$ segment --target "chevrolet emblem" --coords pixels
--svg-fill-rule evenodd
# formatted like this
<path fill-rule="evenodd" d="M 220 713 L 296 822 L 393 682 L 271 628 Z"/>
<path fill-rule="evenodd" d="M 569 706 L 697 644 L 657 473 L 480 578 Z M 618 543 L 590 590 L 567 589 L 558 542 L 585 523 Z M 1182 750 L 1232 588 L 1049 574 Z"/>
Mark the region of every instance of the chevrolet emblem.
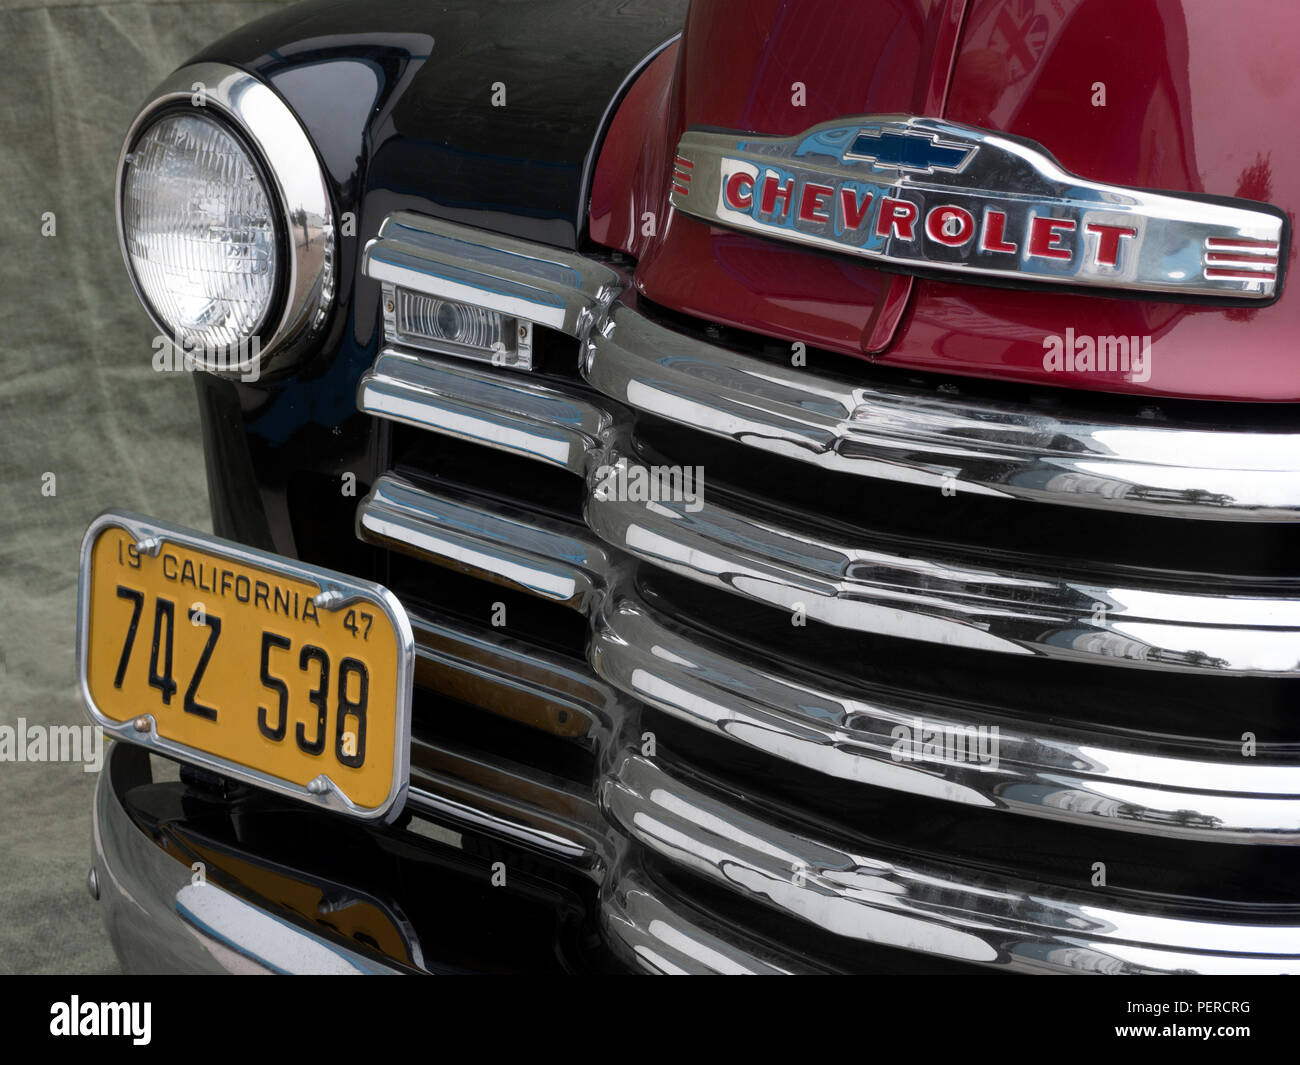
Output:
<path fill-rule="evenodd" d="M 710 223 L 856 256 L 900 268 L 944 272 L 977 280 L 998 279 L 1134 291 L 1166 296 L 1271 300 L 1279 291 L 1288 227 L 1284 214 L 1272 206 L 1245 200 L 1151 191 L 1099 183 L 1065 172 L 1045 150 L 1031 142 L 937 119 L 899 115 L 837 120 L 789 138 L 690 129 L 682 137 L 676 154 L 670 197 L 673 207 Z"/>

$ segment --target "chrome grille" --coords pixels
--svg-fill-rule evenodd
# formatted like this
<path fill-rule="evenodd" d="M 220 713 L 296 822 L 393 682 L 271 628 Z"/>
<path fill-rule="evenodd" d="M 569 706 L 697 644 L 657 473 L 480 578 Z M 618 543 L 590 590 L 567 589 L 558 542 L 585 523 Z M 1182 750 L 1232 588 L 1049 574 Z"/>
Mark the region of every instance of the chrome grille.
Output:
<path fill-rule="evenodd" d="M 637 302 L 618 266 L 402 212 L 388 219 L 362 261 L 369 278 L 516 316 L 567 339 L 578 373 L 538 374 L 495 368 L 389 344 L 359 384 L 358 406 L 383 422 L 459 443 L 481 458 L 477 476 L 452 480 L 397 455 L 356 511 L 357 536 L 387 549 L 586 620 L 586 663 L 542 647 L 543 640 L 409 603 L 420 649 L 419 688 L 477 712 L 505 718 L 589 752 L 591 769 L 566 776 L 464 738 L 415 737 L 410 805 L 578 865 L 598 881 L 607 941 L 629 962 L 657 971 L 798 971 L 871 966 L 855 951 L 882 948 L 965 964 L 1033 971 L 1287 971 L 1300 956 L 1300 907 L 1284 882 L 1259 897 L 1207 898 L 1089 880 L 1099 837 L 1184 849 L 1191 863 L 1225 853 L 1294 857 L 1300 837 L 1299 734 L 1259 737 L 1254 757 L 1243 757 L 1237 722 L 1194 713 L 1148 731 L 1105 714 L 1033 712 L 975 684 L 944 692 L 917 675 L 885 683 L 749 641 L 735 614 L 806 618 L 815 633 L 876 636 L 1015 668 L 1026 661 L 1077 678 L 1131 679 L 1135 700 L 1153 684 L 1261 686 L 1287 701 L 1300 668 L 1300 580 L 1244 567 L 1142 567 L 1099 557 L 1073 566 L 1052 553 L 980 552 L 957 537 L 874 528 L 869 506 L 853 519 L 710 481 L 703 504 L 610 498 L 601 488 L 601 468 L 693 461 L 690 441 L 706 436 L 740 464 L 780 460 L 856 486 L 887 484 L 994 500 L 1013 522 L 1025 507 L 1100 513 L 1116 525 L 1176 517 L 1179 528 L 1283 528 L 1300 519 L 1300 435 L 1279 428 L 1224 428 L 1137 416 L 1073 417 L 1029 403 L 966 398 L 798 368 L 695 335 Z M 822 799 L 838 790 L 930 805 L 955 819 L 996 817 L 1011 842 L 1047 821 L 1079 838 L 1078 884 L 1042 881 L 1027 841 L 1023 859 L 908 849 L 853 810 L 828 818 Z M 492 472 L 501 455 L 585 486 L 580 508 L 562 514 L 501 493 Z M 997 727 L 997 759 L 897 758 L 897 731 L 921 723 L 947 737 Z M 800 774 L 806 803 L 765 782 L 752 764 Z M 723 609 L 653 592 L 659 578 L 724 599 Z M 783 934 L 748 916 L 754 907 L 790 924 Z M 679 723 L 670 748 L 655 742 L 663 721 Z M 731 755 L 705 758 L 692 738 L 713 742 Z"/>

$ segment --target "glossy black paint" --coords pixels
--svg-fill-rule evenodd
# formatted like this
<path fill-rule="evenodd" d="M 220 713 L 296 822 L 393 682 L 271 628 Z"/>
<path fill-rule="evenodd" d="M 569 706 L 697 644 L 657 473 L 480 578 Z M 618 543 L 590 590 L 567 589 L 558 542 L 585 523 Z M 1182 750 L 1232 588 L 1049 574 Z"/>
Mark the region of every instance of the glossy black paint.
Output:
<path fill-rule="evenodd" d="M 680 30 L 686 7 L 684 0 L 471 0 L 436 6 L 417 0 L 365 3 L 354 0 L 314 0 L 268 16 L 211 45 L 194 59 L 234 63 L 265 79 L 280 93 L 309 128 L 335 187 L 340 212 L 363 207 L 375 196 L 446 218 L 565 247 L 576 247 L 584 229 L 587 168 L 611 107 L 628 77 L 646 57 Z M 494 105 L 494 85 L 504 85 L 504 106 Z"/>
<path fill-rule="evenodd" d="M 373 557 L 351 535 L 351 512 L 378 472 L 383 442 L 371 419 L 355 412 L 355 387 L 377 352 L 380 330 L 378 285 L 357 276 L 360 251 L 392 210 L 412 210 L 532 240 L 575 249 L 583 242 L 590 175 L 607 121 L 637 69 L 681 29 L 686 0 L 466 0 L 436 6 L 417 0 L 311 0 L 253 22 L 209 46 L 191 60 L 224 62 L 246 69 L 270 83 L 305 123 L 317 148 L 338 217 L 345 222 L 339 240 L 340 291 L 329 327 L 298 373 L 288 380 L 247 383 L 196 375 L 215 531 L 243 542 L 374 578 Z M 493 106 L 494 83 L 504 83 L 505 106 Z M 356 479 L 355 495 L 345 495 L 349 473 Z"/>
<path fill-rule="evenodd" d="M 400 828 L 363 825 L 183 766 L 180 782 L 154 782 L 146 750 L 121 743 L 115 746 L 105 768 L 121 804 L 143 834 L 186 866 L 201 860 L 209 881 L 284 921 L 411 973 L 521 973 L 608 972 L 609 958 L 592 948 L 595 905 L 592 886 L 569 870 L 486 839 L 462 833 L 459 848 L 426 839 Z M 369 926 L 393 925 L 393 936 L 351 938 L 330 907 L 361 903 L 369 910 Z M 492 863 L 507 860 L 511 875 L 503 888 L 492 885 Z"/>
<path fill-rule="evenodd" d="M 382 334 L 378 284 L 358 276 L 360 252 L 388 213 L 408 209 L 571 249 L 583 242 L 590 175 L 605 127 L 631 76 L 681 27 L 686 0 L 504 0 L 433 5 L 411 0 L 319 0 L 283 10 L 231 34 L 193 58 L 246 68 L 272 85 L 306 124 L 319 154 L 337 218 L 356 220 L 339 234 L 340 291 L 327 330 L 289 378 L 248 382 L 195 374 L 214 531 L 234 540 L 387 583 L 387 557 L 354 537 L 355 507 L 390 460 L 387 429 L 356 410 L 356 385 L 377 354 Z M 581 957 L 591 936 L 589 887 L 520 853 L 508 856 L 512 868 L 537 870 L 509 900 L 490 887 L 485 870 L 500 848 L 466 835 L 466 851 L 424 851 L 396 830 L 355 825 L 301 806 L 242 791 L 223 796 L 190 785 L 133 786 L 127 804 L 140 824 L 176 847 L 297 869 L 299 879 L 343 882 L 403 909 L 423 941 L 443 946 L 424 968 L 533 971 L 601 968 L 608 959 Z M 506 107 L 492 107 L 493 82 L 505 82 Z M 230 890 L 248 895 L 250 887 L 233 874 L 224 881 Z M 481 943 L 482 929 L 493 930 L 492 943 Z"/>

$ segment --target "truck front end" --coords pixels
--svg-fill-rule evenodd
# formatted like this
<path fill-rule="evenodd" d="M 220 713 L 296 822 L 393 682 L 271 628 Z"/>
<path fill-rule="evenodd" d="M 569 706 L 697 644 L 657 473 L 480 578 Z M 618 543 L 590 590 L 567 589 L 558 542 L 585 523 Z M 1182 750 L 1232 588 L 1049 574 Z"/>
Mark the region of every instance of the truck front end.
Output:
<path fill-rule="evenodd" d="M 1295 16 L 1266 10 L 1249 26 L 1199 5 L 1143 0 L 1115 13 L 1095 0 L 920 0 L 646 3 L 420 4 L 298 4 L 214 43 L 159 87 L 127 135 L 117 189 L 125 264 L 171 358 L 189 358 L 197 385 L 215 537 L 114 510 L 92 524 L 83 549 L 78 668 L 89 713 L 117 739 L 96 796 L 93 884 L 123 966 L 144 971 L 332 971 L 1266 973 L 1293 971 L 1300 956 L 1300 734 L 1293 709 L 1300 662 L 1300 446 L 1293 347 L 1300 297 L 1284 294 L 1300 156 L 1240 116 L 1300 105 L 1300 85 L 1258 54 L 1259 40 L 1293 40 Z"/>

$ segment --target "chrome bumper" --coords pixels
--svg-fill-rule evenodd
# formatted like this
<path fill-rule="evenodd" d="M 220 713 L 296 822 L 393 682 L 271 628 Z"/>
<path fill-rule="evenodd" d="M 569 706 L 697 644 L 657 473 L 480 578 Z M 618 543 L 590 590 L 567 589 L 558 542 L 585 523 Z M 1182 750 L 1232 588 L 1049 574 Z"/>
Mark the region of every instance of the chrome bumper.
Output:
<path fill-rule="evenodd" d="M 192 871 L 132 817 L 122 799 L 123 790 L 149 781 L 149 760 L 144 748 L 113 744 L 97 785 L 92 818 L 92 861 L 88 880 L 119 962 L 126 973 L 225 974 L 393 975 L 413 971 L 412 964 L 388 964 L 350 949 L 341 942 L 289 922 L 211 882 L 195 884 Z M 646 970 L 668 973 L 770 974 L 802 971 L 808 967 L 746 938 L 705 913 L 666 898 L 652 880 L 629 866 L 606 894 L 600 916 L 623 957 Z M 492 816 L 481 803 L 461 804 L 444 796 L 454 789 L 450 776 L 441 803 L 426 792 L 418 804 L 421 809 L 507 839 L 519 839 L 534 846 L 545 837 L 536 824 L 515 829 L 510 815 Z M 407 945 L 415 947 L 414 971 L 465 971 L 463 966 L 441 966 L 422 949 L 413 929 Z M 581 853 L 556 834 L 556 857 L 574 859 Z"/>
<path fill-rule="evenodd" d="M 162 848 L 129 814 L 121 799 L 121 788 L 148 778 L 148 756 L 142 749 L 114 744 L 99 776 L 93 808 L 92 875 L 107 932 L 123 970 L 129 973 L 257 974 L 276 973 L 373 974 L 398 971 L 282 920 L 212 883 L 194 884 L 192 869 Z"/>

